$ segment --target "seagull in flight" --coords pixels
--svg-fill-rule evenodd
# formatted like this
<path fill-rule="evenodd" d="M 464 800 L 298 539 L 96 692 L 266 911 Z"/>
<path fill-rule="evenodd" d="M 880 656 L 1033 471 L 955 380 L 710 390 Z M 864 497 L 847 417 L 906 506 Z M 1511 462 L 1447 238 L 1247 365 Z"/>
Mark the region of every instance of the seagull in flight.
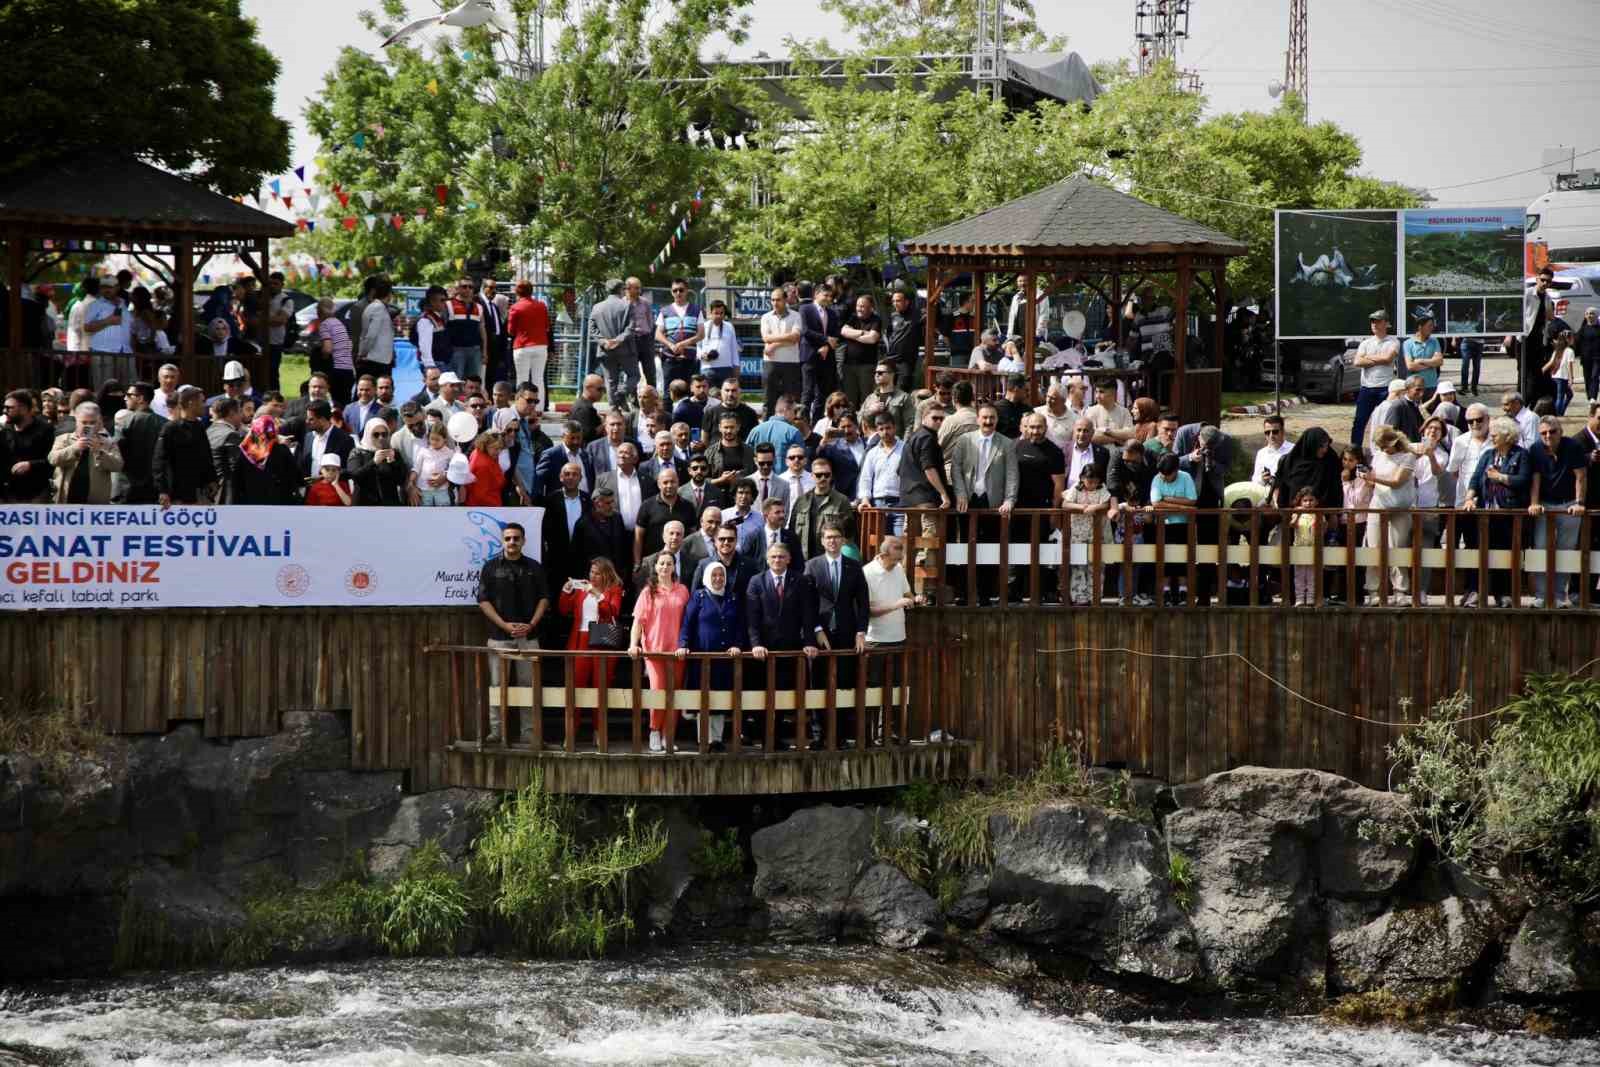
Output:
<path fill-rule="evenodd" d="M 385 48 L 431 27 L 446 26 L 469 28 L 490 25 L 502 32 L 511 32 L 512 28 L 508 23 L 492 6 L 489 0 L 465 0 L 457 6 L 440 14 L 416 20 L 402 27 L 382 43 Z"/>

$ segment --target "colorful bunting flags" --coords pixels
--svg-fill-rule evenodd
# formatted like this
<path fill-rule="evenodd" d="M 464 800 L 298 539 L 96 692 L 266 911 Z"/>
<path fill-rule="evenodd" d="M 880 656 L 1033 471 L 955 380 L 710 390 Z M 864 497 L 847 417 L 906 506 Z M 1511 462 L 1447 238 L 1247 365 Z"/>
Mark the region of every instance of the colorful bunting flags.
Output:
<path fill-rule="evenodd" d="M 378 220 L 378 216 L 374 214 L 366 214 L 363 220 L 369 232 L 374 230 Z"/>
<path fill-rule="evenodd" d="M 294 167 L 294 172 L 300 181 L 304 182 L 306 169 L 304 164 Z"/>
<path fill-rule="evenodd" d="M 434 194 L 436 199 L 441 206 L 447 204 L 448 190 L 448 186 L 444 184 L 439 184 L 434 187 Z"/>
<path fill-rule="evenodd" d="M 430 79 L 424 88 L 431 94 L 437 96 L 439 91 L 439 87 L 437 79 Z"/>
<path fill-rule="evenodd" d="M 341 219 L 341 224 L 346 231 L 354 231 L 357 225 L 357 219 L 353 216 L 348 216 Z"/>
<path fill-rule="evenodd" d="M 366 141 L 366 137 L 364 132 L 358 131 L 352 135 L 352 142 L 356 148 L 364 148 Z"/>

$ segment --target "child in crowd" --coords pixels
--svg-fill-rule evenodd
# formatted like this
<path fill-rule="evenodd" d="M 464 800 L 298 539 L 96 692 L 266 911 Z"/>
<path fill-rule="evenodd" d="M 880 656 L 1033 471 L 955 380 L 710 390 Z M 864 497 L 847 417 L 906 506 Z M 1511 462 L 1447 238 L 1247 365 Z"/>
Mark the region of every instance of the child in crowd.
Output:
<path fill-rule="evenodd" d="M 305 504 L 309 506 L 350 506 L 353 502 L 353 487 L 349 480 L 342 477 L 342 462 L 338 454 L 330 451 L 323 455 L 320 465 L 320 478 L 307 488 Z"/>
<path fill-rule="evenodd" d="M 430 423 L 427 430 L 427 444 L 416 451 L 417 486 L 420 494 L 420 505 L 434 507 L 451 506 L 452 500 L 447 475 L 451 459 L 457 452 L 450 442 L 442 423 Z"/>
<path fill-rule="evenodd" d="M 1552 341 L 1550 360 L 1542 368 L 1543 373 L 1550 376 L 1554 387 L 1553 414 L 1563 417 L 1572 399 L 1574 370 L 1577 361 L 1571 344 L 1572 333 L 1564 331 Z"/>
<path fill-rule="evenodd" d="M 1071 514 L 1070 541 L 1072 545 L 1090 545 L 1094 537 L 1095 524 L 1100 523 L 1100 539 L 1103 544 L 1112 543 L 1113 537 L 1110 522 L 1111 497 L 1103 483 L 1103 472 L 1098 464 L 1090 463 L 1082 469 L 1078 484 L 1068 490 L 1063 499 L 1063 509 Z M 1091 574 L 1091 564 L 1073 564 L 1070 568 L 1070 598 L 1073 605 L 1090 605 L 1095 598 L 1095 575 Z"/>
<path fill-rule="evenodd" d="M 1301 488 L 1294 501 L 1295 510 L 1291 519 L 1293 548 L 1312 548 L 1317 544 L 1318 520 L 1315 509 L 1320 505 L 1313 485 Z M 1315 594 L 1315 567 L 1311 564 L 1295 563 L 1293 569 L 1293 593 L 1295 606 L 1313 606 Z"/>
<path fill-rule="evenodd" d="M 1364 509 L 1372 507 L 1373 485 L 1359 476 L 1368 469 L 1368 462 L 1364 450 L 1352 445 L 1345 447 L 1341 453 L 1343 505 L 1347 509 Z M 1352 545 L 1360 546 L 1368 517 L 1363 513 L 1355 516 L 1355 536 L 1349 539 Z"/>

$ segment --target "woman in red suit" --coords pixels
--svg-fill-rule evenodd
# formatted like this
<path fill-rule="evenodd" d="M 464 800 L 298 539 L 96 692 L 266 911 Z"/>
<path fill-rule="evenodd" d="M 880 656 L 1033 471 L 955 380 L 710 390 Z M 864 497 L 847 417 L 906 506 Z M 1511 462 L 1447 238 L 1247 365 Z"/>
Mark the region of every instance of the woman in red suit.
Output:
<path fill-rule="evenodd" d="M 558 606 L 561 613 L 572 617 L 572 626 L 567 647 L 570 651 L 590 648 L 590 624 L 597 622 L 616 625 L 622 602 L 621 583 L 611 562 L 603 557 L 596 557 L 590 564 L 588 581 L 569 580 L 564 584 Z M 603 684 L 609 687 L 613 671 L 610 661 L 587 657 L 574 659 L 574 685 L 579 688 L 595 687 L 600 665 L 604 665 Z M 599 720 L 599 708 L 595 710 L 597 731 L 606 727 Z"/>

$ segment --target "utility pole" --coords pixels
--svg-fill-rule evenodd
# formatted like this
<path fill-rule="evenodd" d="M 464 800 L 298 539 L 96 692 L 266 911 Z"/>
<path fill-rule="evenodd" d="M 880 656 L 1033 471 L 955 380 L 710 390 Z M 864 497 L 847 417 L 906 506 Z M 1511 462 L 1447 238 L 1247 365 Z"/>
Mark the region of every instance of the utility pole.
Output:
<path fill-rule="evenodd" d="M 1190 0 L 1137 0 L 1135 10 L 1135 49 L 1138 61 L 1138 74 L 1148 76 L 1167 62 L 1176 67 L 1180 47 L 1189 37 Z M 1181 91 L 1199 92 L 1201 85 L 1198 72 L 1193 70 L 1178 70 L 1177 85 Z"/>
<path fill-rule="evenodd" d="M 1001 98 L 1005 74 L 1003 54 L 1004 44 L 1004 0 L 977 0 L 977 21 L 973 71 L 974 82 L 980 94 L 986 92 L 996 101 Z"/>
<path fill-rule="evenodd" d="M 1290 0 L 1288 49 L 1286 53 L 1286 63 L 1283 91 L 1296 94 L 1305 107 L 1309 108 L 1308 28 L 1308 0 Z"/>

